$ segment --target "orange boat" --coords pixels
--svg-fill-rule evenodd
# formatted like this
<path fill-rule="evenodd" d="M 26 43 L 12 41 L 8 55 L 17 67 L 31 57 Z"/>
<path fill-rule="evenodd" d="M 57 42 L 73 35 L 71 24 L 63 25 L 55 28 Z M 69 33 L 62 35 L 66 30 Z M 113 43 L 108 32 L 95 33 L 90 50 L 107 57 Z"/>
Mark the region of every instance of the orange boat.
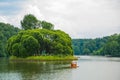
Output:
<path fill-rule="evenodd" d="M 77 62 L 72 62 L 71 64 L 71 68 L 77 68 L 78 66 L 77 67 Z"/>

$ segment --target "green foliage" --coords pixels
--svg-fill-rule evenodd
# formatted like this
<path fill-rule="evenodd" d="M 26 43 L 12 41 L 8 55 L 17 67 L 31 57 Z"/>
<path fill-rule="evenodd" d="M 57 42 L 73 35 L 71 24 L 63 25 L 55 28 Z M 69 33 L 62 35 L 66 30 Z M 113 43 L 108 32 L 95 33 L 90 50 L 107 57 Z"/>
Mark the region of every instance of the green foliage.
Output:
<path fill-rule="evenodd" d="M 40 27 L 44 29 L 53 30 L 54 29 L 54 25 L 51 23 L 46 21 L 42 21 L 38 20 L 35 16 L 31 14 L 27 14 L 27 16 L 26 14 L 21 22 L 21 25 L 23 30 L 34 29 L 40 28 Z"/>
<path fill-rule="evenodd" d="M 23 46 L 26 50 L 29 55 L 29 56 L 33 55 L 34 52 L 34 54 L 37 53 L 38 49 L 39 49 L 39 45 L 37 40 L 32 36 L 27 36 L 29 37 L 25 38 L 24 39 L 22 42 Z"/>
<path fill-rule="evenodd" d="M 25 30 L 21 31 L 15 36 L 11 37 L 8 41 L 7 46 L 7 50 L 9 54 L 14 56 L 21 57 L 26 57 L 36 55 L 73 55 L 73 51 L 71 45 L 71 37 L 70 39 L 69 35 L 62 31 L 58 30 L 54 30 L 40 29 L 34 29 L 32 30 Z"/>
<path fill-rule="evenodd" d="M 62 55 L 55 55 L 51 56 L 31 56 L 24 58 L 14 56 L 10 56 L 10 60 L 21 60 L 19 61 L 24 60 L 25 61 L 32 60 L 33 62 L 33 60 L 37 61 L 35 60 L 46 61 L 52 61 L 56 60 L 54 61 L 59 60 L 77 60 L 77 57 L 72 56 L 70 55 L 66 56 Z"/>
<path fill-rule="evenodd" d="M 103 38 L 89 39 L 73 39 L 72 41 L 72 45 L 74 50 L 74 54 L 77 55 L 90 55 L 97 54 L 95 52 L 105 45 L 107 42 L 109 38 L 110 37 L 105 37 Z"/>
<path fill-rule="evenodd" d="M 72 44 L 73 42 L 73 46 L 74 52 L 76 55 L 101 55 L 106 56 L 104 55 L 111 56 L 120 56 L 120 34 L 116 34 L 106 37 L 94 39 L 73 39 Z"/>
<path fill-rule="evenodd" d="M 37 28 L 38 24 L 37 25 L 38 21 L 37 18 L 33 15 L 31 14 L 27 14 L 29 15 L 25 15 L 23 20 L 21 21 L 21 25 L 24 30 L 30 29 L 34 29 Z"/>
<path fill-rule="evenodd" d="M 6 51 L 6 47 L 5 46 L 8 39 L 12 36 L 17 34 L 19 30 L 19 29 L 9 24 L 1 23 L 0 24 L 0 57 L 2 57 L 7 56 Z"/>
<path fill-rule="evenodd" d="M 54 25 L 48 22 L 44 21 L 43 20 L 41 24 L 43 29 L 53 30 L 54 29 Z"/>
<path fill-rule="evenodd" d="M 111 36 L 110 37 L 110 38 L 101 51 L 102 54 L 103 52 L 103 55 L 118 56 L 120 56 L 120 42 L 119 44 L 120 38 L 120 34 L 115 34 Z"/>
<path fill-rule="evenodd" d="M 83 54 L 88 55 L 90 53 L 90 49 L 86 48 L 83 49 Z"/>
<path fill-rule="evenodd" d="M 37 20 L 37 19 L 34 15 L 30 14 L 26 15 L 25 15 L 23 20 L 21 21 L 21 25 L 24 31 L 22 31 L 16 36 L 14 36 L 8 40 L 7 49 L 9 54 L 12 55 L 21 57 L 25 57 L 33 55 L 43 55 L 43 54 L 45 55 L 50 54 L 48 55 L 61 54 L 66 55 L 68 54 L 73 55 L 73 53 L 71 45 L 71 37 L 70 39 L 69 35 L 62 31 L 58 30 L 52 30 L 54 29 L 54 25 L 51 23 L 50 22 Z M 40 27 L 43 29 L 37 29 L 35 28 L 39 28 Z"/>

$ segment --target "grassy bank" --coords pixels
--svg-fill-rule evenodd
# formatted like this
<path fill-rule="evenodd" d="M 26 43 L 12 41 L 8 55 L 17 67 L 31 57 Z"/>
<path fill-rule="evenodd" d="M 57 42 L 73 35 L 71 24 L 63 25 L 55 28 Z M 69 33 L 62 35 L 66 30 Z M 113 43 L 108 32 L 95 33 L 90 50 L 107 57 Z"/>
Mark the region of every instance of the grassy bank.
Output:
<path fill-rule="evenodd" d="M 59 61 L 63 60 L 61 61 L 68 60 L 77 60 L 77 57 L 71 56 L 32 56 L 24 58 L 16 57 L 17 56 L 12 56 L 8 59 L 12 60 L 16 60 L 27 61 L 31 60 L 29 61 L 33 60 L 46 61 L 58 61 L 61 60 Z"/>

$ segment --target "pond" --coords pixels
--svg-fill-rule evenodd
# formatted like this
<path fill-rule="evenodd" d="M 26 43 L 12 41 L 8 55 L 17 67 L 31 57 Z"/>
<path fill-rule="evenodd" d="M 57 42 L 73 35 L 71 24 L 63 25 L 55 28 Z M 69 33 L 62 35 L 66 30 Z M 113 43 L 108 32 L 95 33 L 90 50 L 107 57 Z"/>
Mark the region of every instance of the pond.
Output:
<path fill-rule="evenodd" d="M 0 58 L 0 80 L 120 80 L 120 58 L 109 57 L 105 57 L 89 56 L 80 56 L 80 58 L 77 62 L 77 63 L 79 67 L 77 68 L 70 68 L 70 65 L 71 61 L 38 61 L 20 62 L 16 61 L 12 62 L 7 59 L 3 58 Z"/>

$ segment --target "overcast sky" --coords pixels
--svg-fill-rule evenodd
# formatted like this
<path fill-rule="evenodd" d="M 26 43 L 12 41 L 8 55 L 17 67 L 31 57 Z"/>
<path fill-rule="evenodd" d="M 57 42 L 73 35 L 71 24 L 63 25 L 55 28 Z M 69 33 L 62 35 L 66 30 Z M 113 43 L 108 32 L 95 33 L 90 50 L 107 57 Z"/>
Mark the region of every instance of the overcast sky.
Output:
<path fill-rule="evenodd" d="M 50 22 L 54 24 L 55 25 L 55 29 L 60 29 L 64 31 L 69 34 L 72 38 L 96 38 L 111 35 L 115 33 L 120 33 L 120 0 L 0 0 L 0 22 L 3 22 L 12 24 L 12 25 L 20 27 L 20 20 L 22 20 L 24 16 L 25 15 L 30 13 L 35 15 L 39 20 L 45 20 Z"/>

